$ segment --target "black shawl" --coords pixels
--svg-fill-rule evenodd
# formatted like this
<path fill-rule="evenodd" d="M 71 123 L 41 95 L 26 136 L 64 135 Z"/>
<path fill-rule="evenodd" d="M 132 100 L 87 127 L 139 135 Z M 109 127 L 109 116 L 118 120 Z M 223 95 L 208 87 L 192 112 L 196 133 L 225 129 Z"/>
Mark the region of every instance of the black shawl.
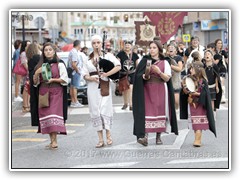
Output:
<path fill-rule="evenodd" d="M 34 126 L 38 126 L 39 121 L 38 110 L 38 92 L 39 88 L 33 86 L 33 76 L 35 72 L 34 68 L 38 63 L 40 59 L 40 55 L 35 55 L 29 60 L 28 61 L 28 69 L 29 73 L 30 89 L 30 105 L 31 121 L 31 125 Z"/>
<path fill-rule="evenodd" d="M 149 56 L 144 56 L 143 58 L 138 65 L 136 69 L 134 80 L 133 89 L 133 97 L 132 95 L 133 107 L 134 125 L 133 134 L 135 135 L 139 138 L 144 137 L 145 133 L 145 110 L 144 91 L 144 84 L 145 80 L 143 80 L 142 76 L 145 72 L 146 65 L 147 59 L 152 59 L 153 64 L 156 60 L 153 59 Z M 177 120 L 176 118 L 175 105 L 174 94 L 171 79 L 167 82 L 169 96 L 168 94 L 169 100 L 170 109 L 169 107 L 170 118 L 171 132 L 174 132 L 177 136 L 178 134 Z"/>
<path fill-rule="evenodd" d="M 208 84 L 206 80 L 203 80 L 202 89 L 198 102 L 199 104 L 203 105 L 203 106 L 207 111 L 207 116 L 209 124 L 209 128 L 214 134 L 216 137 L 216 133 L 215 122 L 212 107 L 210 93 L 208 86 Z M 180 93 L 180 119 L 188 119 L 188 94 L 185 94 L 182 89 Z"/>
<path fill-rule="evenodd" d="M 218 69 L 217 65 L 214 64 L 213 66 L 213 70 L 217 77 L 218 83 L 219 93 L 216 94 L 216 100 L 214 102 L 214 107 L 215 109 L 219 109 L 221 101 L 222 95 L 222 89 L 220 77 L 219 73 L 219 69 Z"/>
<path fill-rule="evenodd" d="M 33 97 L 31 93 L 31 96 L 32 100 L 30 98 L 31 108 L 31 117 L 32 115 L 31 122 L 32 126 L 38 126 L 39 124 L 38 107 L 38 101 L 39 91 L 39 87 L 35 87 L 31 85 L 33 90 L 32 89 Z M 62 86 L 63 90 L 63 113 L 64 123 L 66 122 L 68 113 L 68 99 L 67 90 L 67 86 Z M 31 69 L 31 73 L 30 73 L 29 74 L 30 81 L 33 85 L 33 76 L 35 72 L 34 67 L 37 65 L 35 63 L 35 66 L 33 64 L 29 70 L 29 72 L 30 72 L 30 69 Z M 63 63 L 65 67 L 67 67 L 66 66 L 63 60 L 58 60 L 58 63 Z M 31 92 L 31 88 L 30 91 Z"/>

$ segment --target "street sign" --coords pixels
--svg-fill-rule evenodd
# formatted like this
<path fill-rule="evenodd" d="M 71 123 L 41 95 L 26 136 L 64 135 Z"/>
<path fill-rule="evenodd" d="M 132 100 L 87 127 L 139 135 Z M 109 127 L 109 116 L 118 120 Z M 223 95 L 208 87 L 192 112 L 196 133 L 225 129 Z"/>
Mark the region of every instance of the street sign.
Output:
<path fill-rule="evenodd" d="M 36 26 L 38 29 L 42 29 L 44 27 L 45 23 L 45 21 L 43 17 L 37 17 L 34 21 L 35 28 Z"/>
<path fill-rule="evenodd" d="M 190 34 L 183 34 L 182 38 L 183 40 L 183 42 L 190 42 L 191 41 L 190 38 Z"/>

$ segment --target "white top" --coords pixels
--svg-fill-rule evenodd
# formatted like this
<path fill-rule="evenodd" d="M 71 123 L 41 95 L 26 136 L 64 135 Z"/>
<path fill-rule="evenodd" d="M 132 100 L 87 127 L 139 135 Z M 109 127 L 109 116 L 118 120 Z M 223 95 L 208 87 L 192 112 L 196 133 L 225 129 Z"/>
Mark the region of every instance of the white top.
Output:
<path fill-rule="evenodd" d="M 164 67 L 165 65 L 164 69 L 164 73 L 171 77 L 172 75 L 171 71 L 171 67 L 169 63 L 167 62 L 169 61 L 164 60 Z"/>
<path fill-rule="evenodd" d="M 83 64 L 83 59 L 79 51 L 75 48 L 73 48 L 70 52 L 68 57 L 68 61 L 69 65 L 67 66 L 72 67 L 72 62 L 76 62 L 76 66 L 77 66 L 79 72 L 81 71 Z M 72 73 L 73 76 L 76 72 L 75 69 Z"/>

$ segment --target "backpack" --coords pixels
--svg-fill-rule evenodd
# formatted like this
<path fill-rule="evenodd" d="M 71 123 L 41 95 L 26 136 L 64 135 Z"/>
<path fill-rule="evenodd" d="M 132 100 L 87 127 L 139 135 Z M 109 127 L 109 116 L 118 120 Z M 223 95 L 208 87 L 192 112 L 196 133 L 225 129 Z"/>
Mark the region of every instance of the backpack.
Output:
<path fill-rule="evenodd" d="M 72 78 L 72 74 L 73 70 L 71 67 L 67 67 L 67 73 L 69 78 Z"/>

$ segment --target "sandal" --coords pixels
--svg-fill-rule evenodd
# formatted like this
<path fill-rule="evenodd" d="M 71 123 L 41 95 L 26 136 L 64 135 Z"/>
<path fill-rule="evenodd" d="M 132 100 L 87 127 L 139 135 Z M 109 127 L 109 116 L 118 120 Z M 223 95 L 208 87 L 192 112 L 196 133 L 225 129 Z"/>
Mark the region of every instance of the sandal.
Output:
<path fill-rule="evenodd" d="M 111 145 L 113 143 L 112 138 L 110 132 L 107 136 L 107 145 Z"/>
<path fill-rule="evenodd" d="M 49 148 L 51 150 L 57 150 L 58 148 L 57 144 L 56 146 L 51 145 Z"/>
<path fill-rule="evenodd" d="M 105 146 L 104 141 L 99 141 L 97 145 L 94 147 L 99 148 L 100 148 Z"/>
<path fill-rule="evenodd" d="M 22 106 L 22 112 L 25 113 L 30 112 L 30 108 L 28 107 Z"/>
<path fill-rule="evenodd" d="M 124 110 L 129 106 L 126 104 L 125 103 L 121 109 Z"/>

